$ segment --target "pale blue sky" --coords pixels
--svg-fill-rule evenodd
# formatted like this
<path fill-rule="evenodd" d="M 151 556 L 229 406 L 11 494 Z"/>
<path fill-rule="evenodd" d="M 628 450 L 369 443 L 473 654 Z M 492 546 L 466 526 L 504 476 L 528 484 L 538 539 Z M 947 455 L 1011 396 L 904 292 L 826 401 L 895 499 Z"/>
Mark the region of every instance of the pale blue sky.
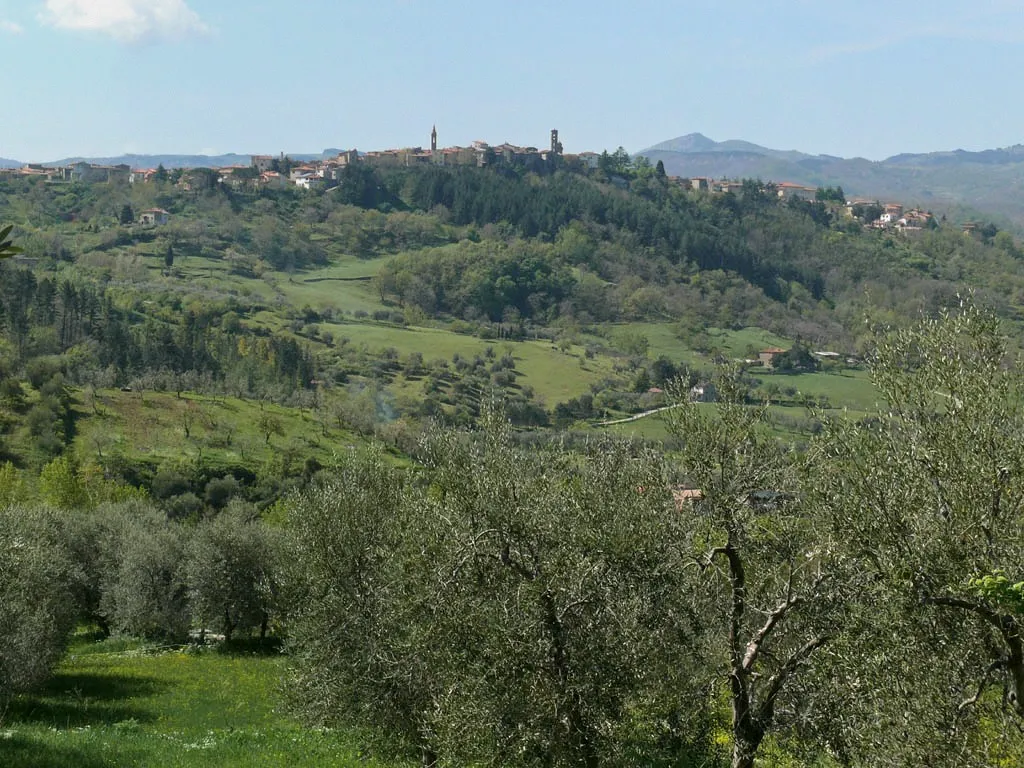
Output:
<path fill-rule="evenodd" d="M 425 144 L 436 121 L 442 146 L 478 140 L 544 145 L 550 128 L 559 128 L 567 152 L 623 146 L 633 151 L 692 131 L 716 139 L 740 138 L 777 148 L 879 159 L 898 152 L 990 148 L 1024 142 L 1024 110 L 1018 80 L 1024 68 L 1024 4 L 1016 0 L 939 0 L 910 4 L 864 0 L 839 3 L 816 0 L 674 0 L 517 2 L 388 0 L 0 0 L 1 97 L 0 156 L 28 161 L 124 153 L 318 152 L 326 147 L 370 149 Z"/>

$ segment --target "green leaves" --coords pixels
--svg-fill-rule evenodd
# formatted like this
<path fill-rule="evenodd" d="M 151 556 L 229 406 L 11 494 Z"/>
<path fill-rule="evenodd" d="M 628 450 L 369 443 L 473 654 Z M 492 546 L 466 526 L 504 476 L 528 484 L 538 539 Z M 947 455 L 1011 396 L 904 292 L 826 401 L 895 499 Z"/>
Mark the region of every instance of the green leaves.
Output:
<path fill-rule="evenodd" d="M 968 580 L 968 588 L 978 596 L 998 606 L 1002 609 L 1024 614 L 1024 581 L 1013 583 L 1002 571 L 997 571 L 990 574 Z"/>
<path fill-rule="evenodd" d="M 14 225 L 8 225 L 0 230 L 0 259 L 10 257 L 21 253 L 22 249 L 13 245 L 13 241 L 8 239 Z"/>

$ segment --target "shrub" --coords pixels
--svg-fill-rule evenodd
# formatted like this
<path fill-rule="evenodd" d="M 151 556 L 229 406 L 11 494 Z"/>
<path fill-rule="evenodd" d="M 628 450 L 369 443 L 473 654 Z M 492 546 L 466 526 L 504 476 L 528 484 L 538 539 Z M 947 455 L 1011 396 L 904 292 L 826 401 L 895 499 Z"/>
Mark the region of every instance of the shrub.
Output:
<path fill-rule="evenodd" d="M 206 485 L 204 497 L 207 504 L 208 504 L 216 510 L 220 510 L 239 492 L 240 488 L 238 480 L 232 475 L 227 475 L 223 477 L 211 479 Z"/>

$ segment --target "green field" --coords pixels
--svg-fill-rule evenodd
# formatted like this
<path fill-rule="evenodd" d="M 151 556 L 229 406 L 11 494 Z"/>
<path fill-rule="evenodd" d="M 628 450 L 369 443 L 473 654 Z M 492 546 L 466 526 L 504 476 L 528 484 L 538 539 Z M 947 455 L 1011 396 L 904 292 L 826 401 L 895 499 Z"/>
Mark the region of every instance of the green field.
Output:
<path fill-rule="evenodd" d="M 775 373 L 762 369 L 751 369 L 750 373 L 765 384 L 773 383 L 780 388 L 793 387 L 799 394 L 814 397 L 828 397 L 831 408 L 847 408 L 858 411 L 868 411 L 878 405 L 878 397 L 868 371 L 864 369 L 851 369 L 833 372 L 825 372 L 794 374 Z"/>
<path fill-rule="evenodd" d="M 153 650 L 121 641 L 92 642 L 79 636 L 55 676 L 39 694 L 17 699 L 0 719 L 0 765 L 16 768 L 88 768 L 115 767 L 206 768 L 210 766 L 248 768 L 290 766 L 335 768 L 384 765 L 361 752 L 358 740 L 348 733 L 304 728 L 282 710 L 280 690 L 285 661 L 279 654 L 234 653 L 210 650 L 189 653 L 171 649 Z"/>

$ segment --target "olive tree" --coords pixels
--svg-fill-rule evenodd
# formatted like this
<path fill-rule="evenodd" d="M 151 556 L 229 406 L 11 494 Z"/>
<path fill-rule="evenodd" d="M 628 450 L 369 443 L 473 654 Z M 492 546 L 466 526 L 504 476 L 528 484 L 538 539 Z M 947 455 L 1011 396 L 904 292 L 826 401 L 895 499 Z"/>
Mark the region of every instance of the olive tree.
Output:
<path fill-rule="evenodd" d="M 649 765 L 656 756 L 680 759 L 689 751 L 704 751 L 712 734 L 707 694 L 673 682 L 693 679 L 695 659 L 685 638 L 696 636 L 693 613 L 679 602 L 678 526 L 661 461 L 652 453 L 605 441 L 578 455 L 563 450 L 531 451 L 516 446 L 507 423 L 495 413 L 486 411 L 481 433 L 431 430 L 420 447 L 425 467 L 416 482 L 388 467 L 379 456 L 349 457 L 294 504 L 289 516 L 294 548 L 291 554 L 289 644 L 295 668 L 292 690 L 298 706 L 320 722 L 350 718 L 390 735 L 403 746 L 418 749 L 424 765 Z"/>
<path fill-rule="evenodd" d="M 0 508 L 0 710 L 9 697 L 43 682 L 62 653 L 75 615 L 74 599 L 72 594 L 73 566 L 65 547 L 58 517 L 46 509 L 13 506 Z"/>
<path fill-rule="evenodd" d="M 814 734 L 821 737 L 819 747 L 829 742 L 827 725 L 836 721 L 834 705 L 841 676 L 834 676 L 829 685 L 805 685 L 835 663 L 829 647 L 843 634 L 845 605 L 851 596 L 849 562 L 828 520 L 804 493 L 805 475 L 795 455 L 774 439 L 765 422 L 766 406 L 749 405 L 738 373 L 725 371 L 718 380 L 719 403 L 714 407 L 682 400 L 669 413 L 670 432 L 680 441 L 679 470 L 692 489 L 679 497 L 691 588 L 681 596 L 701 619 L 703 635 L 700 647 L 710 688 L 728 696 L 733 767 L 752 767 L 768 737 L 796 736 L 794 743 Z"/>
<path fill-rule="evenodd" d="M 112 629 L 127 634 L 150 639 L 177 642 L 186 639 L 190 625 L 184 564 L 187 544 L 187 532 L 185 528 L 168 520 L 157 510 L 140 505 L 134 514 L 126 514 L 121 518 L 107 554 L 110 566 L 102 575 L 100 609 Z"/>
<path fill-rule="evenodd" d="M 220 632 L 228 641 L 236 631 L 259 630 L 261 640 L 266 635 L 277 591 L 277 571 L 279 563 L 278 540 L 277 534 L 242 506 L 231 506 L 213 519 L 199 523 L 189 541 L 185 566 L 190 610 L 194 624 Z"/>
<path fill-rule="evenodd" d="M 966 303 L 958 310 L 883 337 L 873 361 L 872 376 L 884 405 L 871 419 L 833 424 L 817 455 L 832 468 L 821 476 L 820 493 L 871 581 L 877 620 L 865 624 L 864 639 L 857 649 L 866 663 L 861 679 L 872 683 L 849 706 L 863 721 L 883 726 L 876 737 L 861 748 L 874 764 L 991 765 L 1012 749 L 1020 749 L 1024 714 L 1024 420 L 1019 362 L 1010 358 L 996 318 Z"/>
<path fill-rule="evenodd" d="M 433 521 L 430 573 L 438 600 L 445 608 L 436 615 L 448 654 L 430 723 L 440 757 L 446 764 L 551 765 L 587 766 L 649 764 L 658 757 L 680 758 L 689 749 L 702 749 L 701 736 L 708 734 L 702 695 L 672 684 L 691 670 L 692 650 L 679 639 L 694 636 L 692 613 L 679 610 L 678 542 L 683 534 L 674 510 L 662 462 L 654 453 L 605 440 L 576 455 L 560 449 L 527 451 L 514 445 L 509 426 L 498 413 L 485 413 L 483 433 L 438 432 L 423 448 L 432 481 L 430 492 L 418 499 L 415 518 Z"/>
<path fill-rule="evenodd" d="M 289 506 L 288 519 L 289 539 L 284 573 L 288 628 L 287 646 L 292 663 L 288 688 L 292 705 L 309 721 L 331 725 L 345 719 L 367 726 L 400 748 L 417 748 L 425 742 L 425 712 L 430 711 L 430 687 L 421 646 L 428 640 L 420 631 L 430 606 L 415 599 L 416 592 L 402 571 L 403 550 L 412 545 L 406 537 L 403 498 L 409 489 L 407 478 L 388 465 L 378 452 L 345 455 Z"/>

